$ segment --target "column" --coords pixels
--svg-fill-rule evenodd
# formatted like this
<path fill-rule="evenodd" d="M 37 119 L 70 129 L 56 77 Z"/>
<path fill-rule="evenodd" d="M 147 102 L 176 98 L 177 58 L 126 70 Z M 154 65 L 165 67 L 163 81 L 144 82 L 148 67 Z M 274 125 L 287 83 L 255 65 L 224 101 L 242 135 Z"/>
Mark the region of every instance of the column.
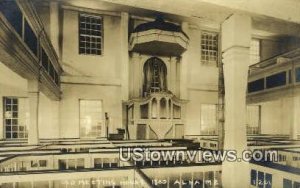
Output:
<path fill-rule="evenodd" d="M 152 100 L 150 100 L 148 104 L 148 119 L 152 119 Z"/>
<path fill-rule="evenodd" d="M 177 58 L 175 57 L 170 57 L 170 64 L 169 79 L 168 88 L 173 94 L 178 95 L 176 92 L 177 91 L 176 87 L 179 87 L 176 84 L 176 70 Z"/>
<path fill-rule="evenodd" d="M 140 72 L 140 64 L 141 58 L 140 54 L 133 52 L 132 55 L 131 70 L 132 72 L 130 73 L 131 79 L 131 97 L 136 98 L 140 96 L 140 94 L 142 86 L 140 83 L 140 79 L 142 79 L 142 72 Z"/>
<path fill-rule="evenodd" d="M 159 119 L 159 122 L 161 117 L 160 112 L 161 98 L 159 97 L 155 98 L 157 99 L 157 107 L 156 105 L 157 109 L 157 119 Z"/>
<path fill-rule="evenodd" d="M 59 6 L 58 2 L 51 1 L 50 4 L 50 39 L 55 51 L 58 56 L 60 55 L 59 46 L 59 36 L 60 32 L 59 29 L 60 25 L 59 14 Z"/>
<path fill-rule="evenodd" d="M 121 51 L 121 57 L 120 59 L 122 68 L 121 70 L 122 74 L 121 78 L 122 88 L 122 99 L 126 101 L 127 99 L 128 101 L 129 93 L 129 63 L 128 44 L 128 24 L 129 18 L 128 13 L 122 11 L 121 16 L 120 34 L 121 36 L 120 45 Z"/>
<path fill-rule="evenodd" d="M 170 119 L 170 115 L 169 110 L 170 112 L 169 107 L 169 98 L 166 98 L 166 118 L 169 119 Z"/>
<path fill-rule="evenodd" d="M 39 133 L 38 126 L 39 106 L 39 99 L 40 95 L 39 86 L 39 82 L 36 80 L 28 80 L 28 88 L 29 108 L 29 112 L 30 116 L 29 120 L 28 137 L 28 144 L 35 145 L 39 144 Z"/>
<path fill-rule="evenodd" d="M 242 156 L 242 152 L 247 148 L 246 125 L 246 90 L 248 74 L 249 56 L 249 52 L 251 36 L 251 19 L 249 16 L 235 14 L 223 22 L 222 27 L 222 48 L 224 68 L 225 94 L 225 103 L 224 150 L 236 150 L 238 158 Z M 222 180 L 224 188 L 230 188 L 249 187 L 249 164 L 246 162 L 230 162 L 226 161 L 222 163 Z"/>
<path fill-rule="evenodd" d="M 181 59 L 180 74 L 180 98 L 183 99 L 187 99 L 188 91 L 187 92 L 188 75 L 188 64 L 189 52 L 188 50 L 184 53 L 183 54 Z M 181 28 L 182 26 L 182 30 L 188 35 L 189 35 L 189 26 L 188 22 L 183 22 Z"/>

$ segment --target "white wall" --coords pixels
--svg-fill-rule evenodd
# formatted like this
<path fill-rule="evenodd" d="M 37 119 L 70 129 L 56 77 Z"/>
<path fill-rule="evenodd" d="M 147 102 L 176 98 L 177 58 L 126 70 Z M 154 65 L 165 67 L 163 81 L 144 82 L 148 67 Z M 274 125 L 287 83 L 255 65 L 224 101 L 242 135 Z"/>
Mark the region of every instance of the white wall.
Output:
<path fill-rule="evenodd" d="M 122 104 L 121 81 L 121 74 L 123 70 L 121 70 L 121 52 L 120 43 L 121 45 L 120 17 L 110 16 L 103 16 L 104 40 L 104 47 L 101 55 L 79 55 L 78 28 L 78 11 L 64 10 L 63 33 L 63 49 L 62 60 L 64 72 L 62 79 L 62 84 L 61 88 L 62 92 L 62 99 L 60 102 L 60 136 L 63 138 L 78 138 L 80 134 L 79 131 L 79 99 L 84 99 L 103 100 L 103 118 L 104 116 L 104 112 L 108 112 L 111 119 L 111 127 L 110 132 L 116 132 L 116 128 L 122 127 Z"/>
<path fill-rule="evenodd" d="M 39 102 L 39 120 L 38 118 L 39 126 L 39 138 L 58 138 L 60 137 L 59 130 L 59 117 L 60 119 L 59 112 L 59 101 L 55 101 L 51 100 L 48 98 L 42 93 L 40 93 Z"/>
<path fill-rule="evenodd" d="M 215 63 L 209 65 L 201 63 L 201 46 L 200 48 L 201 40 L 201 29 L 190 29 L 189 34 L 190 41 L 188 49 L 184 55 L 187 60 L 180 63 L 187 63 L 187 82 L 186 86 L 187 90 L 187 100 L 189 100 L 186 110 L 186 121 L 185 134 L 187 135 L 191 134 L 195 135 L 200 134 L 200 112 L 201 104 L 218 104 L 218 91 L 217 93 L 218 85 L 218 68 Z"/>
<path fill-rule="evenodd" d="M 122 114 L 121 87 L 112 86 L 88 85 L 62 84 L 62 90 L 63 94 L 62 99 L 60 103 L 60 132 L 62 138 L 79 138 L 79 99 L 96 100 L 103 100 L 103 105 L 102 114 L 104 120 L 104 112 L 108 112 L 109 117 L 111 118 L 110 127 L 110 133 L 116 133 L 116 129 L 122 127 Z"/>
<path fill-rule="evenodd" d="M 3 126 L 3 97 L 23 97 L 28 98 L 27 84 L 27 80 L 23 78 L 11 70 L 2 63 L 0 61 L 0 99 L 1 97 L 0 104 L 0 139 L 2 139 L 4 131 Z M 39 106 L 39 134 L 40 138 L 59 138 L 59 102 L 51 100 L 42 93 L 40 93 Z M 27 125 L 27 129 L 31 125 Z"/>
<path fill-rule="evenodd" d="M 185 134 L 188 135 L 197 135 L 201 134 L 200 130 L 201 112 L 200 107 L 201 109 L 201 104 L 217 104 L 218 97 L 217 92 L 200 91 L 194 90 L 189 90 L 188 95 L 189 103 L 187 104 L 186 113 L 186 119 Z"/>
<path fill-rule="evenodd" d="M 289 113 L 289 112 L 291 108 L 288 104 L 283 101 L 285 100 L 278 100 L 274 101 L 268 102 L 261 104 L 261 133 L 264 134 L 289 134 L 290 132 L 290 127 L 289 122 L 291 117 Z"/>
<path fill-rule="evenodd" d="M 63 67 L 65 72 L 65 76 L 69 76 L 76 77 L 76 76 L 91 77 L 95 80 L 103 82 L 109 81 L 112 79 L 120 81 L 121 66 L 120 64 L 121 60 L 120 37 L 120 17 L 103 16 L 104 40 L 104 47 L 102 55 L 85 55 L 79 54 L 79 45 L 78 38 L 79 40 L 78 21 L 79 14 L 77 11 L 65 10 L 64 12 L 63 35 L 63 50 L 62 59 Z"/>
<path fill-rule="evenodd" d="M 261 56 L 261 61 L 269 58 L 280 54 L 281 52 L 282 54 L 281 50 L 281 46 L 282 46 L 280 42 L 281 41 L 273 40 L 262 39 L 261 42 L 261 52 L 260 50 Z"/>
<path fill-rule="evenodd" d="M 7 67 L 1 62 L 0 63 L 0 139 L 4 138 L 3 132 L 4 133 L 3 111 L 3 97 L 9 96 L 14 97 L 27 97 L 27 80 L 23 78 L 11 70 Z"/>

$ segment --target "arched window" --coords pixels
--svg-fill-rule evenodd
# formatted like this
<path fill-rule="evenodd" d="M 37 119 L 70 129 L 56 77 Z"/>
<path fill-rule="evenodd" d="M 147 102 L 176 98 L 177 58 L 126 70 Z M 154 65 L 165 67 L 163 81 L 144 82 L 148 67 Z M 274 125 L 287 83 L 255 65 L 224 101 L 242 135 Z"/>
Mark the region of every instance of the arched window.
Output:
<path fill-rule="evenodd" d="M 144 65 L 144 70 L 143 68 L 144 74 L 144 78 L 143 91 L 144 93 L 166 91 L 167 89 L 167 70 L 166 66 L 162 60 L 156 57 L 151 57 L 153 58 L 148 59 Z"/>

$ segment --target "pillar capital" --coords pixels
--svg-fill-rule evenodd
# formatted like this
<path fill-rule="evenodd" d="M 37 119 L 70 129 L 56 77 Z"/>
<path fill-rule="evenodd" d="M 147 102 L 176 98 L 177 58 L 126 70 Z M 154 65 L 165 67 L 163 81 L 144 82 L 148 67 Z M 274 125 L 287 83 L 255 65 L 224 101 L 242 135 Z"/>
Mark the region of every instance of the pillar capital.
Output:
<path fill-rule="evenodd" d="M 251 36 L 251 17 L 247 15 L 239 14 L 234 14 L 231 16 L 223 22 L 222 27 L 222 52 L 225 52 L 226 50 L 235 46 L 245 47 L 249 47 L 250 46 Z"/>

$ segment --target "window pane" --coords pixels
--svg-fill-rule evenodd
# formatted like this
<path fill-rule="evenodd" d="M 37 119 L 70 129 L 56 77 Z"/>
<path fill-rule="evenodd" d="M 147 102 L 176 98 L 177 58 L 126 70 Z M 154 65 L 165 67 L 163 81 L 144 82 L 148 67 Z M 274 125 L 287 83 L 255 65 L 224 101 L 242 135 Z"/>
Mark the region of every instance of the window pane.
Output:
<path fill-rule="evenodd" d="M 25 22 L 25 27 L 24 36 L 24 40 L 27 45 L 34 54 L 37 55 L 37 38 L 31 27 L 27 21 L 26 19 Z"/>
<path fill-rule="evenodd" d="M 256 186 L 256 185 L 257 171 L 255 170 L 251 170 L 251 183 L 250 181 L 251 185 Z"/>
<path fill-rule="evenodd" d="M 8 21 L 14 28 L 19 35 L 22 36 L 22 22 L 23 17 L 22 13 L 19 8 L 16 2 L 11 0 L 1 0 L 0 3 L 0 9 L 1 13 L 5 16 Z"/>
<path fill-rule="evenodd" d="M 264 78 L 260 79 L 259 79 L 248 83 L 248 91 L 249 93 L 263 90 L 264 88 L 264 82 L 265 84 Z"/>
<path fill-rule="evenodd" d="M 268 88 L 272 88 L 285 85 L 286 83 L 286 72 L 282 72 L 266 77 L 266 87 Z"/>

